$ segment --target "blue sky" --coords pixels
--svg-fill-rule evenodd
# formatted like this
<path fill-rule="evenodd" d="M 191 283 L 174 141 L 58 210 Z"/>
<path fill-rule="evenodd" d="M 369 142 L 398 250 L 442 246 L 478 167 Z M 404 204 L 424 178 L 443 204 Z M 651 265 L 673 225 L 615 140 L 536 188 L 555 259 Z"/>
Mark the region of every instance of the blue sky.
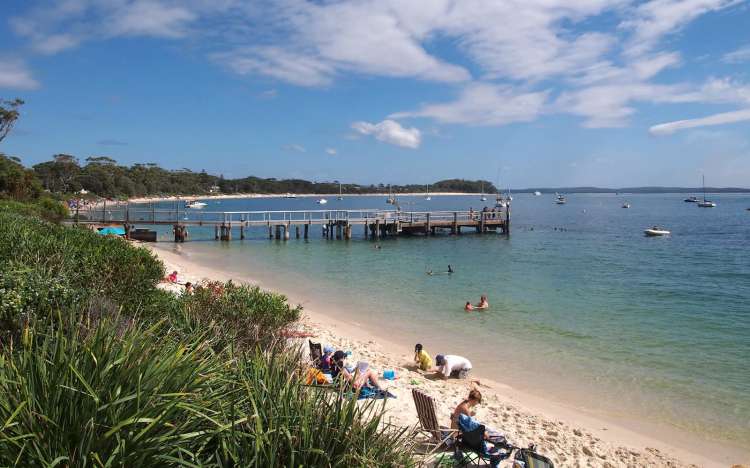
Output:
<path fill-rule="evenodd" d="M 382 183 L 426 182 L 452 177 L 500 179 L 503 186 L 571 186 L 698 185 L 704 171 L 709 185 L 750 187 L 750 2 L 738 0 L 552 0 L 528 1 L 446 0 L 271 1 L 207 0 L 5 0 L 0 18 L 0 97 L 26 99 L 21 122 L 0 148 L 32 165 L 62 151 L 80 157 L 107 155 L 123 163 L 154 162 L 172 168 L 204 169 L 230 177 L 250 175 Z"/>

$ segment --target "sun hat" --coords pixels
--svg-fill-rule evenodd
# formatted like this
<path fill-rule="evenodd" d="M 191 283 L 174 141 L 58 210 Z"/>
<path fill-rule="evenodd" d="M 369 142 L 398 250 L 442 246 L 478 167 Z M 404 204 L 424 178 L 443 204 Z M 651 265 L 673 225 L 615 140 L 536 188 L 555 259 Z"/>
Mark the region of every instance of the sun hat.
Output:
<path fill-rule="evenodd" d="M 325 354 L 329 354 L 334 352 L 334 348 L 332 346 L 328 345 L 326 345 L 323 350 Z"/>
<path fill-rule="evenodd" d="M 361 373 L 363 373 L 367 371 L 369 367 L 369 363 L 366 361 L 359 361 L 357 364 L 357 370 Z"/>

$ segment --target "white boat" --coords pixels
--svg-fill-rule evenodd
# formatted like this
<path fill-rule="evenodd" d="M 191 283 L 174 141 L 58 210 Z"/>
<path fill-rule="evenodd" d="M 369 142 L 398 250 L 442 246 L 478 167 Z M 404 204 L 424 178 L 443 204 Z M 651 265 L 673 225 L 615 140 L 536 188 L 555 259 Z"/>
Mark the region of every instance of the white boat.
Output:
<path fill-rule="evenodd" d="M 534 196 L 540 196 L 543 194 L 539 191 L 535 191 L 534 194 Z"/>
<path fill-rule="evenodd" d="M 626 209 L 631 207 L 631 205 L 630 204 L 626 202 L 626 204 L 625 202 L 622 206 L 622 208 L 626 208 Z"/>
<path fill-rule="evenodd" d="M 556 199 L 555 203 L 561 205 L 566 203 L 567 202 L 566 198 L 562 195 L 558 194 L 556 194 Z"/>
<path fill-rule="evenodd" d="M 386 201 L 387 204 L 395 204 L 395 198 L 392 193 L 391 190 L 391 186 L 389 183 L 388 188 L 388 197 Z"/>
<path fill-rule="evenodd" d="M 705 196 L 705 176 L 703 176 L 703 200 L 698 202 L 697 205 L 698 207 L 702 207 L 706 208 L 711 207 L 717 207 L 716 203 L 706 199 Z"/>
<path fill-rule="evenodd" d="M 339 183 L 339 194 L 337 198 L 339 200 L 343 200 L 342 191 L 342 185 L 343 184 Z"/>
<path fill-rule="evenodd" d="M 694 196 L 690 196 L 684 200 L 684 202 L 693 203 L 697 203 L 699 202 L 698 198 Z"/>
<path fill-rule="evenodd" d="M 328 200 L 324 198 L 320 198 L 322 199 L 317 200 L 317 204 L 327 204 Z"/>
<path fill-rule="evenodd" d="M 195 209 L 201 209 L 208 205 L 207 204 L 196 200 L 190 200 L 185 203 L 186 208 Z"/>
<path fill-rule="evenodd" d="M 429 183 L 426 188 L 426 192 L 424 200 L 429 201 L 431 200 L 431 197 L 429 193 Z"/>
<path fill-rule="evenodd" d="M 285 198 L 296 198 L 296 195 L 292 193 L 286 193 L 285 196 Z"/>
<path fill-rule="evenodd" d="M 663 236 L 671 235 L 670 231 L 658 226 L 654 226 L 643 231 L 646 236 L 652 237 Z"/>
<path fill-rule="evenodd" d="M 505 208 L 508 206 L 508 202 L 504 199 L 502 195 L 498 193 L 496 196 L 495 208 Z"/>
<path fill-rule="evenodd" d="M 487 199 L 484 193 L 483 182 L 481 185 L 481 195 L 480 200 L 482 201 L 486 201 Z"/>

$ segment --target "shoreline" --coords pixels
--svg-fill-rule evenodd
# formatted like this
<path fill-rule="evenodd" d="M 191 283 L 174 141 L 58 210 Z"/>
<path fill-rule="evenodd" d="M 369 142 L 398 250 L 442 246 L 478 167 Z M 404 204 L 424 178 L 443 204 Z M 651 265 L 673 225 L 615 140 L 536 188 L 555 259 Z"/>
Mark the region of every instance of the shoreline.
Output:
<path fill-rule="evenodd" d="M 705 441 L 692 434 L 680 434 L 676 431 L 665 434 L 656 427 L 630 427 L 587 412 L 583 409 L 531 395 L 509 385 L 482 377 L 479 370 L 480 389 L 485 395 L 485 401 L 478 412 L 478 419 L 489 426 L 505 432 L 508 439 L 517 445 L 537 443 L 539 452 L 551 457 L 559 466 L 579 465 L 591 466 L 729 466 L 733 463 L 747 462 L 747 453 L 739 448 L 721 450 L 723 444 Z M 256 285 L 286 294 L 290 303 L 302 303 L 306 304 L 304 326 L 317 334 L 316 340 L 353 352 L 352 363 L 359 359 L 369 360 L 376 370 L 394 369 L 401 378 L 385 384 L 398 398 L 387 402 L 388 413 L 396 424 L 410 427 L 417 423 L 416 412 L 411 397 L 412 381 L 418 382 L 415 388 L 421 388 L 435 398 L 440 424 L 447 425 L 450 412 L 469 390 L 466 381 L 433 382 L 420 373 L 407 369 L 411 356 L 411 344 L 393 342 L 390 337 L 364 330 L 357 322 L 322 313 L 314 304 L 308 310 L 309 298 L 296 297 L 273 285 L 259 283 L 256 278 L 235 275 L 204 265 L 168 248 L 147 245 L 165 264 L 169 270 L 177 269 L 184 280 L 196 282 L 203 279 L 228 280 Z M 695 448 L 710 445 L 711 449 L 697 454 Z"/>
<path fill-rule="evenodd" d="M 123 203 L 144 203 L 194 199 L 199 200 L 249 199 L 286 198 L 286 194 L 239 193 L 241 194 L 196 195 L 181 195 L 145 197 L 141 197 L 131 198 L 121 202 Z M 479 191 L 475 193 L 469 192 L 436 192 L 428 194 L 431 196 L 467 196 L 480 195 Z M 338 197 L 339 193 L 329 193 L 321 194 L 307 193 L 305 194 L 295 194 L 289 199 L 298 198 L 331 197 Z M 382 196 L 387 197 L 388 193 L 358 193 L 356 194 L 342 194 L 343 197 L 363 197 Z M 394 193 L 393 196 L 424 196 L 426 192 L 405 192 L 403 193 Z"/>

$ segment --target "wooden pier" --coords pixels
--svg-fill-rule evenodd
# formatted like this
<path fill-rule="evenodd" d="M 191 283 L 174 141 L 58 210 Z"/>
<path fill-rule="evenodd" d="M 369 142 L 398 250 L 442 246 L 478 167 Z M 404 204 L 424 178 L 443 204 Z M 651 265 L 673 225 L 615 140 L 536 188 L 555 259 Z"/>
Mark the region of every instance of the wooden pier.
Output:
<path fill-rule="evenodd" d="M 509 236 L 510 220 L 510 211 L 507 207 L 499 211 L 408 211 L 386 210 L 329 210 L 216 212 L 193 209 L 159 209 L 121 204 L 93 208 L 74 212 L 71 221 L 80 224 L 116 224 L 124 226 L 127 236 L 136 225 L 172 225 L 175 242 L 184 242 L 187 238 L 187 226 L 213 226 L 215 239 L 226 241 L 236 238 L 244 239 L 249 228 L 266 228 L 270 239 L 289 240 L 293 234 L 295 238 L 309 238 L 311 227 L 320 227 L 323 239 L 352 239 L 356 231 L 361 231 L 364 238 L 375 240 L 391 236 L 408 235 L 423 235 L 428 236 L 443 233 L 458 235 L 466 231 L 480 233 L 498 232 Z"/>

